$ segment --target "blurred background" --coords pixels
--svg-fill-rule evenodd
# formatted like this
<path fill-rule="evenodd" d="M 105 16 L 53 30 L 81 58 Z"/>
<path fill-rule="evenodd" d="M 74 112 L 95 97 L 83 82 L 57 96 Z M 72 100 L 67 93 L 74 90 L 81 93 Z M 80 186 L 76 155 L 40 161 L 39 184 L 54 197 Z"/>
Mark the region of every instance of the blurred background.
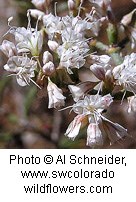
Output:
<path fill-rule="evenodd" d="M 84 130 L 79 137 L 74 142 L 67 139 L 64 134 L 69 124 L 73 119 L 75 115 L 74 113 L 69 114 L 69 110 L 62 111 L 60 112 L 54 109 L 48 109 L 48 99 L 46 89 L 39 90 L 33 85 L 21 88 L 18 84 L 17 86 L 16 80 L 12 77 L 7 77 L 8 73 L 3 70 L 3 65 L 7 63 L 7 59 L 0 51 L 0 148 L 26 148 L 30 149 L 43 148 L 86 148 L 86 134 Z M 136 113 L 128 114 L 127 111 L 127 104 L 124 100 L 122 107 L 118 102 L 111 105 L 108 111 L 107 116 L 111 120 L 120 124 L 128 129 L 130 136 L 126 137 L 118 142 L 110 146 L 104 145 L 103 148 L 136 148 Z M 10 16 L 14 17 L 12 24 L 16 26 L 27 26 L 27 22 L 26 13 L 27 9 L 34 8 L 30 0 L 0 0 L 0 45 L 3 39 L 3 35 L 8 31 L 7 20 Z M 119 22 L 123 16 L 131 11 L 135 8 L 135 4 L 130 0 L 115 0 L 111 2 L 116 19 L 116 21 Z M 58 3 L 57 9 L 59 15 L 65 14 L 67 9 L 67 1 L 57 1 Z M 89 71 L 80 71 L 80 77 L 84 80 L 90 80 L 91 76 Z M 70 96 L 67 101 L 69 104 L 67 105 L 72 105 L 72 100 Z M 55 1 L 52 1 L 51 7 L 54 8 Z M 4 38 L 10 40 L 9 35 Z M 84 3 L 88 3 L 85 0 Z"/>

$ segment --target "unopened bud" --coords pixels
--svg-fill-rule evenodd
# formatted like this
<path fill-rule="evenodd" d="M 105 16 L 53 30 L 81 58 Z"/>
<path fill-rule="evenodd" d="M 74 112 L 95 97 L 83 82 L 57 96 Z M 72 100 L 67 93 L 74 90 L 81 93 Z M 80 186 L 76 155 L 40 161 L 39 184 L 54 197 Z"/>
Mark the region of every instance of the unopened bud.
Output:
<path fill-rule="evenodd" d="M 76 6 L 76 4 L 74 0 L 68 0 L 68 6 L 69 10 L 74 10 Z"/>
<path fill-rule="evenodd" d="M 48 51 L 45 51 L 43 54 L 43 64 L 45 64 L 49 62 L 49 61 L 53 62 L 53 58 L 52 54 Z"/>
<path fill-rule="evenodd" d="M 50 61 L 44 65 L 43 68 L 43 73 L 48 76 L 49 76 L 53 73 L 55 72 L 55 68 L 53 62 Z"/>
<path fill-rule="evenodd" d="M 42 10 L 48 6 L 49 6 L 49 5 L 51 2 L 51 0 L 32 0 L 32 2 L 36 8 L 41 9 Z"/>
<path fill-rule="evenodd" d="M 55 41 L 48 40 L 50 41 L 48 41 L 48 45 L 50 49 L 50 50 L 55 51 L 56 51 L 56 50 L 58 47 L 59 46 L 57 42 Z"/>

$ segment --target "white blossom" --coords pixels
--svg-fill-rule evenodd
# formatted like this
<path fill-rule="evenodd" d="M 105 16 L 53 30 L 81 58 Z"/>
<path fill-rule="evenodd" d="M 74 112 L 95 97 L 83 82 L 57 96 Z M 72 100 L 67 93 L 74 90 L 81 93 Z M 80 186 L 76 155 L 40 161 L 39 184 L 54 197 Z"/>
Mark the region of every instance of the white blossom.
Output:
<path fill-rule="evenodd" d="M 43 36 L 41 31 L 37 31 L 36 29 L 30 28 L 19 27 L 14 31 L 11 32 L 15 35 L 15 41 L 16 39 L 18 53 L 32 52 L 30 53 L 34 56 L 38 56 L 42 48 L 43 42 Z"/>
<path fill-rule="evenodd" d="M 85 116 L 83 115 L 77 115 L 74 119 L 69 125 L 66 131 L 65 135 L 69 137 L 70 139 L 74 140 L 77 136 L 79 133 L 82 123 L 85 118 Z"/>
<path fill-rule="evenodd" d="M 113 102 L 113 100 L 110 94 L 108 94 L 104 96 L 98 95 L 98 94 L 96 95 L 89 95 L 85 96 L 83 100 L 79 100 L 78 102 L 73 105 L 73 111 L 78 114 L 82 114 L 91 115 L 96 118 L 96 116 L 99 117 L 103 110 L 108 108 L 111 103 Z"/>
<path fill-rule="evenodd" d="M 72 96 L 75 102 L 79 101 L 78 100 L 83 98 L 87 92 L 88 92 L 94 88 L 98 83 L 99 82 L 84 81 L 86 82 L 82 82 L 77 85 L 68 85 L 68 87 L 70 91 L 72 94 Z"/>
<path fill-rule="evenodd" d="M 50 14 L 44 16 L 43 19 L 43 23 L 46 29 L 46 31 L 48 35 L 50 40 L 52 40 L 54 36 L 55 33 L 61 33 L 62 28 L 62 24 L 61 17 L 55 16 L 50 13 Z"/>
<path fill-rule="evenodd" d="M 35 75 L 34 71 L 37 67 L 37 62 L 28 58 L 27 56 L 23 57 L 24 56 L 12 56 L 14 57 L 10 57 L 7 63 L 4 67 L 4 69 L 12 73 L 11 74 L 11 75 L 15 75 L 18 83 L 21 86 L 25 86 L 29 84 L 31 80 L 33 83 L 34 81 L 30 78 L 33 78 Z"/>
<path fill-rule="evenodd" d="M 48 84 L 47 88 L 49 100 L 48 108 L 61 108 L 59 107 L 64 106 L 65 102 L 65 100 L 64 102 L 65 98 L 62 93 L 62 90 L 61 89 L 57 87 L 57 85 L 52 82 L 48 76 Z"/>
<path fill-rule="evenodd" d="M 88 53 L 88 49 L 86 49 L 86 52 L 84 49 L 80 49 L 80 45 L 78 48 L 78 46 L 76 47 L 65 49 L 64 44 L 63 46 L 59 46 L 57 50 L 57 52 L 60 58 L 60 65 L 61 67 L 65 67 L 70 75 L 71 74 L 73 73 L 71 69 L 74 68 L 78 68 L 78 69 L 84 65 L 85 63 L 84 55 L 85 55 L 87 51 Z"/>
<path fill-rule="evenodd" d="M 84 19 L 78 16 L 76 17 L 70 16 L 66 16 L 61 18 L 57 16 L 54 16 L 51 14 L 47 15 L 46 14 L 43 18 L 44 26 L 45 24 L 46 31 L 49 37 L 48 45 L 51 50 L 53 51 L 57 51 L 58 56 L 60 60 L 60 66 L 66 68 L 69 74 L 73 73 L 71 69 L 74 68 L 78 68 L 82 67 L 85 63 L 85 57 L 86 57 L 89 50 L 89 47 L 86 40 L 85 35 L 86 31 L 94 29 L 94 22 L 90 22 L 90 15 L 88 13 L 88 16 Z M 53 36 L 58 36 L 54 34 L 59 34 L 59 38 L 58 43 L 55 41 L 53 41 Z M 95 23 L 99 26 L 100 22 L 96 21 Z"/>
<path fill-rule="evenodd" d="M 125 56 L 124 60 L 122 64 L 117 66 L 113 69 L 113 75 L 116 81 L 115 80 L 116 85 L 120 85 L 123 86 L 124 89 L 132 92 L 135 94 L 136 92 L 136 53 L 132 53 L 132 54 Z"/>
<path fill-rule="evenodd" d="M 116 123 L 114 123 L 107 119 L 102 115 L 103 110 L 108 108 L 113 101 L 113 100 L 110 94 L 108 94 L 104 96 L 98 95 L 88 95 L 83 98 L 85 99 L 80 100 L 76 103 L 73 106 L 73 111 L 77 114 L 78 114 L 69 126 L 67 130 L 66 134 L 68 137 L 73 139 L 79 134 L 81 125 L 84 119 L 87 118 L 88 120 L 87 137 L 87 145 L 93 147 L 97 145 L 101 146 L 103 144 L 105 137 L 109 138 L 110 142 L 112 143 L 125 136 L 127 133 L 126 129 Z M 74 131 L 74 133 L 71 132 Z"/>

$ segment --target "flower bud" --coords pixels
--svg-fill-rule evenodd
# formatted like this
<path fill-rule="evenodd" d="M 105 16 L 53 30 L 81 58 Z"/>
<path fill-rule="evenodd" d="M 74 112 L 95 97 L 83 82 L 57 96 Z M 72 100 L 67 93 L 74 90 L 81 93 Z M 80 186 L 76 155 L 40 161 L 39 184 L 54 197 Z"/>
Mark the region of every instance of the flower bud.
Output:
<path fill-rule="evenodd" d="M 59 46 L 57 42 L 55 41 L 48 40 L 50 41 L 48 41 L 48 45 L 50 49 L 50 50 L 55 51 L 56 51 L 56 50 L 58 47 Z"/>
<path fill-rule="evenodd" d="M 52 82 L 48 76 L 48 84 L 47 88 L 49 100 L 48 108 L 58 108 L 62 106 L 64 106 L 65 102 L 65 100 L 64 102 L 65 98 L 62 93 L 62 90 L 61 89 L 57 87 L 57 85 Z"/>
<path fill-rule="evenodd" d="M 68 6 L 69 10 L 74 10 L 76 6 L 76 4 L 74 0 L 68 0 Z"/>
<path fill-rule="evenodd" d="M 44 65 L 43 68 L 43 73 L 48 76 L 49 76 L 53 73 L 55 72 L 55 68 L 53 62 L 50 61 Z"/>
<path fill-rule="evenodd" d="M 11 41 L 4 40 L 2 43 L 1 47 L 0 45 L 0 49 L 7 57 L 11 57 L 15 55 L 16 55 L 17 51 L 15 46 L 14 43 L 10 42 Z"/>
<path fill-rule="evenodd" d="M 52 0 L 32 0 L 32 2 L 36 8 L 43 10 L 44 9 L 48 6 L 49 6 L 49 5 L 51 1 Z"/>
<path fill-rule="evenodd" d="M 48 51 L 45 51 L 43 54 L 43 64 L 45 64 L 49 62 L 49 61 L 53 62 L 53 58 L 52 54 Z"/>

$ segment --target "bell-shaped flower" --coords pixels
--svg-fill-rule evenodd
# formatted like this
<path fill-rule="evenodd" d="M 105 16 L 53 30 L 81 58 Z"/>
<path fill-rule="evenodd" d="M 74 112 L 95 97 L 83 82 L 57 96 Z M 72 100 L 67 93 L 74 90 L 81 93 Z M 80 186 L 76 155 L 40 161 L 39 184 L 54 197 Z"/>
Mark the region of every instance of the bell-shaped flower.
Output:
<path fill-rule="evenodd" d="M 48 108 L 61 108 L 59 107 L 64 106 L 65 102 L 65 100 L 64 102 L 65 98 L 62 93 L 62 90 L 61 89 L 57 87 L 57 85 L 52 82 L 48 76 L 48 84 L 47 88 L 49 100 Z"/>
<path fill-rule="evenodd" d="M 96 123 L 91 123 L 88 125 L 87 132 L 87 141 L 86 145 L 91 147 L 95 146 L 99 145 L 97 146 L 103 145 L 103 138 L 102 133 L 100 129 L 98 124 Z"/>
<path fill-rule="evenodd" d="M 83 122 L 86 122 L 86 117 L 83 115 L 77 115 L 74 119 L 69 125 L 66 131 L 65 135 L 69 138 L 73 140 L 76 138 L 79 133 L 80 129 L 83 124 Z"/>
<path fill-rule="evenodd" d="M 99 82 L 95 82 L 87 81 L 85 82 L 83 82 L 77 85 L 68 85 L 68 87 L 70 91 L 72 94 L 72 96 L 75 102 L 79 101 L 78 100 L 83 98 L 87 92 L 91 91 L 98 83 Z"/>

